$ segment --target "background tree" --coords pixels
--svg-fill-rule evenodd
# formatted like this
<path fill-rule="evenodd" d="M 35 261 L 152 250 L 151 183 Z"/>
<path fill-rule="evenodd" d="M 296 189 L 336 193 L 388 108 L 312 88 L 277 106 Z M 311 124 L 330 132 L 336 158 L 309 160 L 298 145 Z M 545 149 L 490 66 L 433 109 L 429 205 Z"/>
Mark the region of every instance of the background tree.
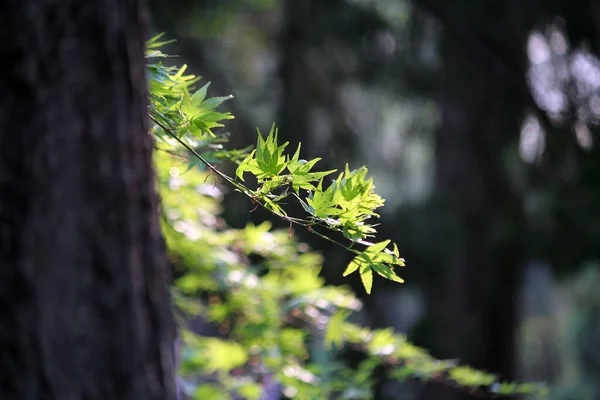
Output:
<path fill-rule="evenodd" d="M 444 74 L 439 90 L 440 125 L 436 133 L 436 186 L 444 208 L 455 217 L 460 239 L 447 247 L 443 263 L 446 267 L 445 289 L 433 287 L 429 292 L 429 316 L 435 309 L 442 310 L 444 331 L 449 334 L 443 355 L 461 348 L 462 359 L 507 377 L 515 376 L 517 367 L 518 292 L 523 283 L 523 273 L 532 259 L 545 259 L 556 271 L 575 270 L 582 261 L 570 248 L 597 242 L 597 235 L 575 234 L 573 230 L 577 207 L 564 208 L 563 190 L 555 191 L 565 183 L 561 171 L 570 162 L 585 168 L 588 158 L 574 133 L 583 125 L 591 138 L 596 136 L 596 117 L 589 118 L 587 102 L 568 81 L 581 89 L 586 79 L 573 68 L 562 78 L 545 76 L 534 70 L 536 45 L 531 36 L 535 31 L 571 43 L 563 52 L 550 45 L 551 52 L 562 53 L 550 57 L 556 63 L 570 63 L 583 44 L 593 52 L 597 51 L 598 33 L 589 15 L 597 15 L 597 7 L 587 1 L 542 3 L 534 1 L 475 4 L 469 1 L 458 3 L 451 8 L 443 2 L 424 0 L 414 2 L 415 6 L 438 22 L 442 32 L 439 47 Z M 517 156 L 528 121 L 533 121 L 540 126 L 547 144 L 546 149 L 537 146 L 535 160 Z M 554 86 L 566 102 L 554 111 L 547 104 Z M 526 206 L 535 193 L 542 193 L 550 208 Z M 593 246 L 580 253 L 589 258 L 595 251 Z M 572 185 L 567 198 L 580 197 Z M 441 398 L 439 394 L 425 393 L 423 398 L 430 396 Z M 588 200 L 596 190 L 583 194 Z M 588 216 L 596 213 L 591 209 L 587 209 Z M 588 93 L 599 90 L 588 87 Z M 589 180 L 586 185 L 597 186 Z M 562 236 L 568 230 L 569 237 Z"/>
<path fill-rule="evenodd" d="M 0 336 L 0 397 L 27 399 L 169 399 L 175 397 L 171 347 L 173 334 L 164 251 L 158 220 L 158 206 L 151 156 L 153 141 L 148 132 L 145 63 L 146 18 L 141 0 L 43 1 L 10 1 L 0 14 L 0 38 L 3 56 L 0 66 L 0 229 L 0 323 L 3 327 Z"/>

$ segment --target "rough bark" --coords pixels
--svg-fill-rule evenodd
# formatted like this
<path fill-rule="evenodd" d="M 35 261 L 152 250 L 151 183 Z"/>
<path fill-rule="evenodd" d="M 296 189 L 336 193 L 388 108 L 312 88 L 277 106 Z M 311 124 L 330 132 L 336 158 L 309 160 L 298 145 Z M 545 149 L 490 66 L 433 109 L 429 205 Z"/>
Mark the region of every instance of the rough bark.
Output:
<path fill-rule="evenodd" d="M 0 15 L 0 93 L 0 280 L 0 399 L 112 400 L 169 399 L 174 397 L 171 320 L 163 244 L 158 223 L 158 203 L 151 161 L 152 139 L 148 132 L 144 50 L 146 28 L 141 0 L 14 0 L 3 6 Z"/>

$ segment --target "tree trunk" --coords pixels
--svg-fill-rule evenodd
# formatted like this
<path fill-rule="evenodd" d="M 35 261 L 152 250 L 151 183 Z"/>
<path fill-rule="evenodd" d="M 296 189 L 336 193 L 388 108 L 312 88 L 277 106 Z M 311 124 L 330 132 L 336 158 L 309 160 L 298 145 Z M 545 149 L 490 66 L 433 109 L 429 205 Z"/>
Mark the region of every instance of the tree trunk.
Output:
<path fill-rule="evenodd" d="M 515 379 L 515 328 L 518 322 L 517 305 L 521 269 L 525 263 L 525 223 L 522 211 L 522 199 L 512 186 L 506 165 L 507 151 L 515 154 L 526 101 L 525 92 L 503 78 L 501 69 L 472 62 L 477 55 L 473 48 L 465 48 L 464 40 L 456 40 L 460 35 L 447 32 L 442 44 L 442 56 L 445 62 L 444 83 L 440 93 L 441 124 L 436 133 L 436 189 L 441 205 L 457 224 L 452 231 L 458 232 L 453 248 L 448 248 L 440 262 L 445 268 L 445 285 L 429 289 L 428 310 L 442 316 L 442 335 L 436 339 L 443 342 L 440 357 L 459 357 L 461 362 L 497 374 L 502 381 Z M 447 388 L 429 388 L 420 398 L 453 399 L 473 397 L 463 392 Z M 524 87 L 525 56 L 516 48 L 510 53 L 515 55 L 515 81 L 522 77 Z M 524 38 L 517 38 L 515 46 L 523 42 Z"/>
<path fill-rule="evenodd" d="M 0 72 L 0 256 L 0 399 L 43 399 L 70 400 L 174 399 L 172 344 L 173 335 L 164 248 L 158 221 L 158 204 L 151 156 L 153 141 L 148 132 L 144 50 L 146 29 L 141 0 L 12 0 L 0 12 L 0 42 L 3 46 Z"/>

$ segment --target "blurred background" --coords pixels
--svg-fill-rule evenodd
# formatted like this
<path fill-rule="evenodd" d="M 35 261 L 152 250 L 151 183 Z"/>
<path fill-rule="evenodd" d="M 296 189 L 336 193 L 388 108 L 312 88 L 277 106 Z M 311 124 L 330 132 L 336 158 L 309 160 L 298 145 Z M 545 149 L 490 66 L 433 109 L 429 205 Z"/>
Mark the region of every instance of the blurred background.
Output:
<path fill-rule="evenodd" d="M 454 358 L 509 379 L 552 382 L 554 399 L 600 399 L 600 153 L 598 143 L 600 125 L 600 1 L 584 0 L 150 0 L 152 29 L 178 41 L 165 50 L 180 57 L 175 62 L 188 64 L 190 71 L 211 82 L 212 95 L 234 94 L 235 98 L 224 106 L 237 117 L 226 125 L 231 134 L 231 148 L 255 144 L 257 127 L 266 132 L 274 121 L 292 150 L 301 141 L 305 158 L 324 157 L 320 169 L 367 165 L 380 194 L 386 199 L 380 235 L 397 242 L 408 266 L 403 271 L 404 285 L 376 279 L 372 296 L 364 296 L 357 275 L 348 280 L 340 276 L 351 255 L 309 237 L 301 237 L 324 256 L 323 276 L 329 284 L 350 283 L 364 303 L 364 322 L 374 328 L 391 327 L 440 358 Z M 375 399 L 454 399 L 471 397 L 440 386 L 379 380 Z M 231 193 L 225 196 L 224 219 L 235 228 L 270 217 L 264 213 L 247 213 L 251 207 L 244 197 Z"/>

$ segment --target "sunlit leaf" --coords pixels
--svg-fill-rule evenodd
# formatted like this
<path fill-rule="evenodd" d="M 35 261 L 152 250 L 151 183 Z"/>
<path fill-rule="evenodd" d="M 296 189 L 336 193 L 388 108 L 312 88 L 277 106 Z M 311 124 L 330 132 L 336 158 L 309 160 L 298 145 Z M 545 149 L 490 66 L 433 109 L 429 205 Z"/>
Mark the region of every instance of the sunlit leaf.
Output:
<path fill-rule="evenodd" d="M 360 271 L 360 276 L 364 287 L 367 294 L 370 294 L 371 292 L 373 281 L 373 273 L 370 265 L 362 265 Z"/>

